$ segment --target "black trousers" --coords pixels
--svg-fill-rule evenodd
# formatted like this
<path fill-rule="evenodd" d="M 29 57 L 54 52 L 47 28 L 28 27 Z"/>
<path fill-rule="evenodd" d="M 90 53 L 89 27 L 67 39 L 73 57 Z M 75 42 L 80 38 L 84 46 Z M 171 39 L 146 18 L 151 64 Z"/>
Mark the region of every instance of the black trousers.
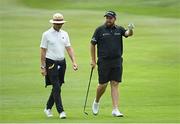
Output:
<path fill-rule="evenodd" d="M 66 69 L 66 64 L 65 60 L 60 61 L 56 61 L 49 59 L 46 58 L 46 65 L 47 77 L 52 86 L 52 90 L 50 94 L 49 98 L 47 102 L 47 109 L 52 109 L 52 108 L 54 104 L 55 103 L 57 111 L 59 112 L 57 113 L 60 113 L 65 110 L 64 109 L 62 104 L 61 91 L 61 87 L 64 82 L 65 71 Z"/>

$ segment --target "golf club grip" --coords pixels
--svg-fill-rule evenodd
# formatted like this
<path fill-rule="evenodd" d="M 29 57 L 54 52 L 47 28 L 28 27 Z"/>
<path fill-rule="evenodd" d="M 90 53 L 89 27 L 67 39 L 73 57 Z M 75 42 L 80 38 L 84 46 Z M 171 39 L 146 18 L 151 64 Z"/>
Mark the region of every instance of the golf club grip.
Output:
<path fill-rule="evenodd" d="M 90 75 L 89 79 L 88 88 L 86 93 L 86 97 L 84 107 L 84 113 L 85 111 L 86 105 L 89 92 L 90 85 L 93 72 L 93 68 L 94 69 L 92 66 Z"/>

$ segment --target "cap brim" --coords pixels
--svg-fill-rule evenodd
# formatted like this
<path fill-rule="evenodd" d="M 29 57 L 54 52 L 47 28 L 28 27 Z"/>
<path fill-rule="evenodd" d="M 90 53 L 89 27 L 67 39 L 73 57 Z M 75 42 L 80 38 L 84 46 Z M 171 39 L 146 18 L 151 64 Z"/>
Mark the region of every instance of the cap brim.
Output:
<path fill-rule="evenodd" d="M 52 19 L 48 21 L 53 24 L 62 24 L 66 22 L 67 21 L 55 21 Z"/>
<path fill-rule="evenodd" d="M 116 17 L 110 14 L 105 14 L 104 17 Z"/>

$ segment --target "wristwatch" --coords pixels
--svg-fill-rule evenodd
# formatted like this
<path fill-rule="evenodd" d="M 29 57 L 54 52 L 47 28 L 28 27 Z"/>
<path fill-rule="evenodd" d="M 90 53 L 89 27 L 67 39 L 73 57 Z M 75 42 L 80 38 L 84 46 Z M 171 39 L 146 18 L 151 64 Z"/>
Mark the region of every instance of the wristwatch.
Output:
<path fill-rule="evenodd" d="M 45 69 L 45 66 L 41 65 L 41 69 Z"/>

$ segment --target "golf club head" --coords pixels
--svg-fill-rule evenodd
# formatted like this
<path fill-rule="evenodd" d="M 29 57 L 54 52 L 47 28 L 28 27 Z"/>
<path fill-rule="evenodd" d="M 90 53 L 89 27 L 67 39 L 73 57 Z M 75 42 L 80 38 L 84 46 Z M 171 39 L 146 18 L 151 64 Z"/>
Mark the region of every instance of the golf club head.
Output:
<path fill-rule="evenodd" d="M 86 113 L 85 111 L 84 114 L 88 115 L 87 111 Z"/>

